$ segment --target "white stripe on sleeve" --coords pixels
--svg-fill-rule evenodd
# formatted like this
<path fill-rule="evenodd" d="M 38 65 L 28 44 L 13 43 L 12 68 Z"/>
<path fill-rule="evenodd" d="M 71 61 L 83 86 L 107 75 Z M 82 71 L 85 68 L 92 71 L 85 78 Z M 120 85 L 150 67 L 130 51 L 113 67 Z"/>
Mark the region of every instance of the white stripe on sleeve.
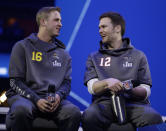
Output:
<path fill-rule="evenodd" d="M 146 90 L 147 94 L 146 98 L 144 99 L 146 99 L 150 96 L 151 92 L 150 86 L 146 84 L 140 84 L 140 87 L 144 88 Z"/>
<path fill-rule="evenodd" d="M 87 82 L 88 92 L 91 94 L 95 94 L 92 87 L 93 87 L 93 84 L 97 81 L 99 81 L 98 78 L 93 78 L 95 79 L 92 79 Z"/>

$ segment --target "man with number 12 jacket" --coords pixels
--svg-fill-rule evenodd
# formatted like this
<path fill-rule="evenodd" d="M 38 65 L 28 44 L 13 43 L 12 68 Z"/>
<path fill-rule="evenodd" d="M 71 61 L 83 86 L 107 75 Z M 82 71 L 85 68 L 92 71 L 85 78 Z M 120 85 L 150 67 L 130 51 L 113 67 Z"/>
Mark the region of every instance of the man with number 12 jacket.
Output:
<path fill-rule="evenodd" d="M 99 19 L 99 32 L 102 39 L 100 43 L 100 47 L 99 51 L 90 54 L 88 58 L 86 63 L 86 67 L 84 83 L 87 87 L 90 94 L 92 94 L 92 104 L 84 111 L 83 116 L 82 122 L 84 131 L 105 131 L 110 127 L 112 123 L 118 123 L 117 114 L 117 110 L 122 118 L 122 110 L 115 109 L 117 103 L 113 101 L 112 96 L 115 95 L 120 95 L 125 101 L 126 114 L 128 126 L 128 131 L 133 131 L 136 127 L 140 127 L 154 124 L 161 123 L 162 121 L 160 114 L 150 107 L 148 97 L 150 96 L 152 83 L 148 63 L 146 57 L 144 53 L 134 48 L 131 44 L 129 38 L 123 38 L 125 31 L 125 21 L 122 16 L 118 13 L 114 12 L 106 12 L 101 15 Z M 116 100 L 120 102 L 120 99 L 114 99 Z"/>

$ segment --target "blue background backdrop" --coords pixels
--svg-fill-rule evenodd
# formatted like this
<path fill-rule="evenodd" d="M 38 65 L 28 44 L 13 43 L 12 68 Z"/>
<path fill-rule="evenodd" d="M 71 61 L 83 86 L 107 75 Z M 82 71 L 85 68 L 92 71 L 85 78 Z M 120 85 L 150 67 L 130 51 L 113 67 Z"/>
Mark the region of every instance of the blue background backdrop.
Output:
<path fill-rule="evenodd" d="M 56 5 L 62 8 L 62 19 L 63 27 L 61 31 L 60 39 L 66 44 L 71 55 L 73 63 L 72 64 L 73 68 L 72 79 L 72 92 L 85 100 L 87 102 L 81 101 L 84 105 L 91 102 L 91 97 L 88 93 L 86 88 L 83 84 L 83 79 L 85 68 L 85 64 L 88 54 L 93 51 L 97 50 L 99 46 L 98 41 L 99 43 L 100 37 L 98 31 L 98 26 L 99 22 L 98 19 L 101 14 L 108 11 L 113 11 L 118 12 L 125 18 L 126 22 L 126 31 L 125 36 L 130 38 L 133 45 L 137 48 L 143 51 L 147 56 L 151 72 L 153 85 L 151 97 L 150 97 L 152 105 L 155 109 L 159 111 L 162 115 L 166 115 L 166 102 L 165 104 L 166 96 L 165 94 L 166 90 L 165 84 L 166 64 L 166 59 L 165 61 L 166 53 L 165 51 L 166 47 L 165 39 L 166 33 L 166 0 L 101 0 L 69 0 L 71 1 L 63 0 L 56 0 Z M 78 96 L 70 95 L 72 96 L 81 100 Z"/>

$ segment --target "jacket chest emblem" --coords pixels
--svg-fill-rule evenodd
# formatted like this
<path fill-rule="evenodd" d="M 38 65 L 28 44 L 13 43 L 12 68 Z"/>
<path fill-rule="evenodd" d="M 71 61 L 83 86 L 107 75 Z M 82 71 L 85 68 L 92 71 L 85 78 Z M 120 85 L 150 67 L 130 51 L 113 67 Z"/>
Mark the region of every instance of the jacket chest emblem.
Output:
<path fill-rule="evenodd" d="M 132 67 L 133 65 L 133 63 L 126 61 L 127 62 L 123 63 L 123 67 L 128 68 L 128 67 Z"/>
<path fill-rule="evenodd" d="M 55 59 L 52 63 L 53 67 L 61 67 L 62 64 L 56 60 Z"/>
<path fill-rule="evenodd" d="M 124 57 L 123 67 L 125 68 L 129 68 L 133 67 L 133 65 L 132 58 L 130 57 Z"/>
<path fill-rule="evenodd" d="M 54 53 L 52 57 L 53 61 L 52 62 L 53 67 L 61 67 L 62 63 L 61 65 L 61 62 L 58 62 L 60 58 L 59 57 L 57 54 L 58 53 Z"/>

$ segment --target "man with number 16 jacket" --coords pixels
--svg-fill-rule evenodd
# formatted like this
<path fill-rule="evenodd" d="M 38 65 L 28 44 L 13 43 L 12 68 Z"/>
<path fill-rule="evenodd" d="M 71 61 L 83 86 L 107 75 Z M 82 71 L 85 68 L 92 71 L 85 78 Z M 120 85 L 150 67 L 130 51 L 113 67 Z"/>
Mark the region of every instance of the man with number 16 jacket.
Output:
<path fill-rule="evenodd" d="M 58 125 L 59 131 L 78 131 L 81 115 L 79 108 L 74 105 L 69 101 L 65 100 L 68 95 L 70 91 L 71 85 L 71 59 L 70 55 L 66 52 L 64 44 L 55 38 L 59 35 L 60 30 L 62 26 L 61 22 L 60 7 L 42 7 L 38 12 L 36 16 L 36 20 L 39 27 L 39 30 L 37 34 L 32 34 L 28 37 L 16 43 L 13 47 L 10 60 L 9 71 L 10 84 L 11 88 L 7 93 L 8 101 L 9 107 L 10 105 L 10 110 L 6 118 L 6 125 L 8 130 L 17 131 L 32 131 L 32 122 L 37 116 L 43 117 L 46 119 L 51 119 Z M 52 88 L 50 93 L 50 88 Z"/>

